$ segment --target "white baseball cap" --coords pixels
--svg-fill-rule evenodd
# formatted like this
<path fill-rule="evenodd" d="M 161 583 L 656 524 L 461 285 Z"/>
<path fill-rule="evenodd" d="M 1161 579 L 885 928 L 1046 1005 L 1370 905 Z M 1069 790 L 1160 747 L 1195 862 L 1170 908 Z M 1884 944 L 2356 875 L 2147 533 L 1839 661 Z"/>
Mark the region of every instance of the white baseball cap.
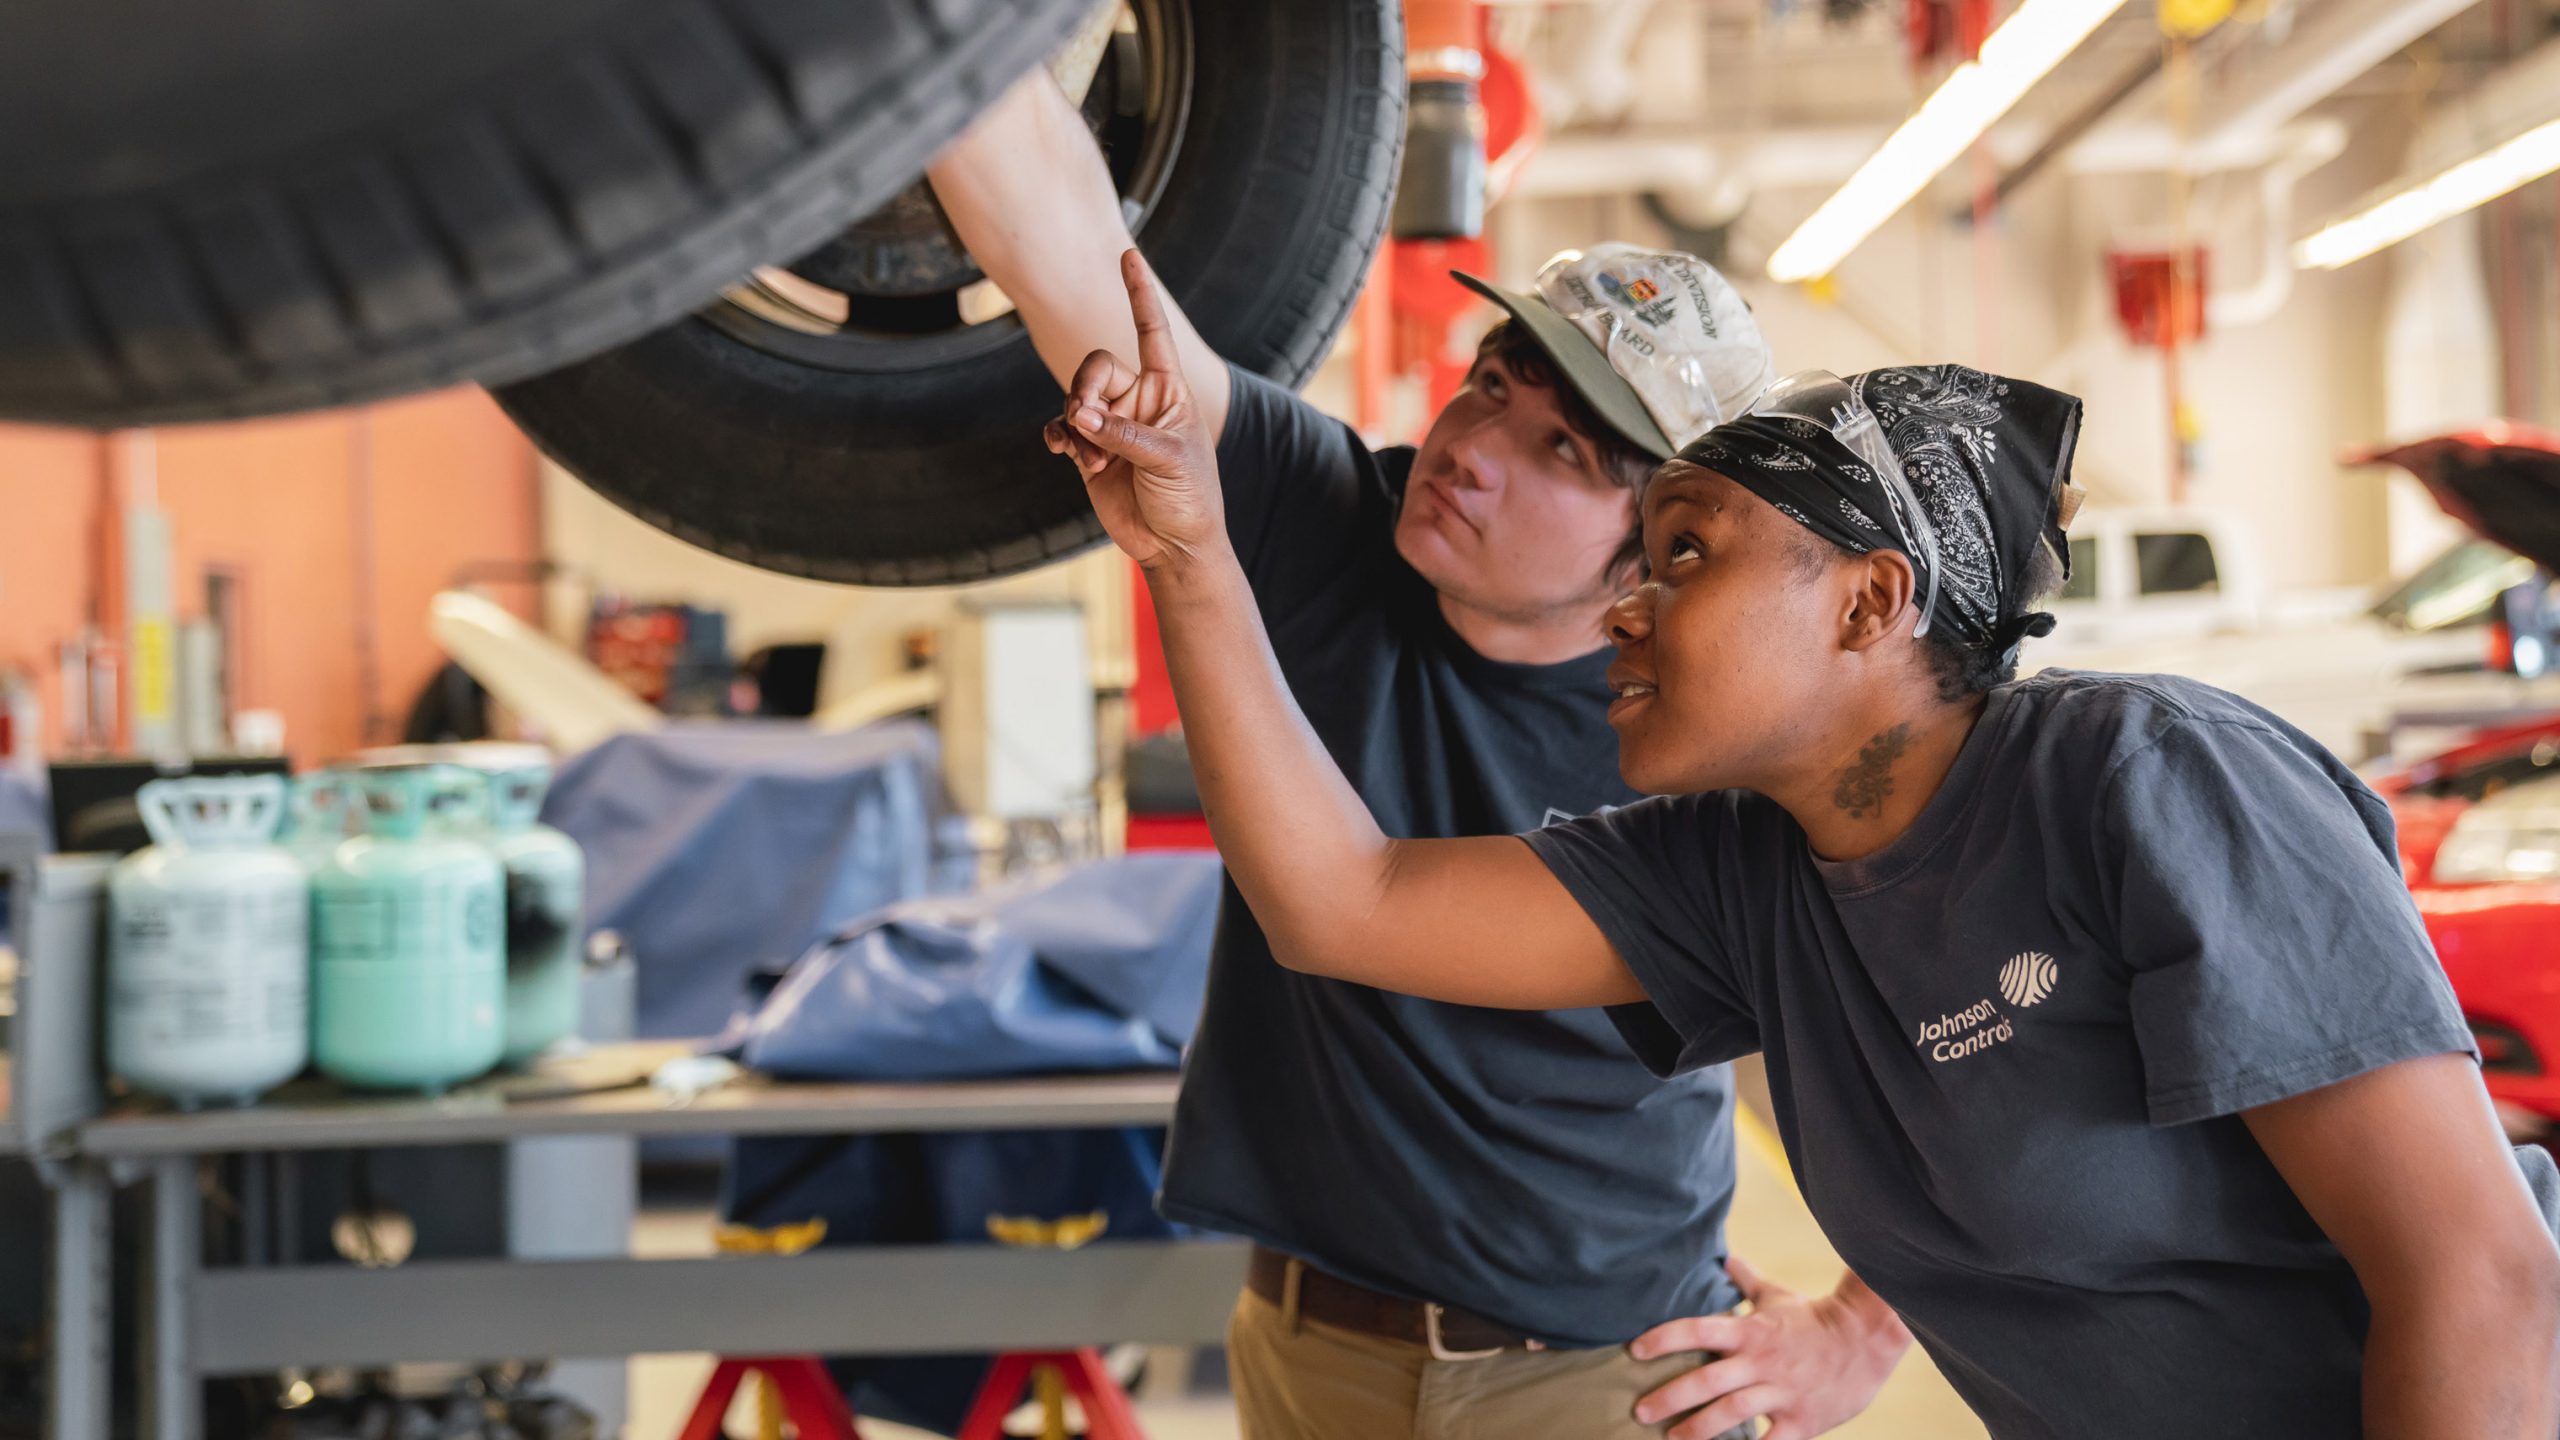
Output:
<path fill-rule="evenodd" d="M 1713 426 L 1742 414 L 1775 378 L 1774 360 L 1745 300 L 1719 271 L 1696 256 L 1614 242 L 1557 254 L 1538 271 L 1534 294 L 1505 291 L 1477 277 L 1452 271 L 1454 278 L 1503 307 L 1541 345 L 1569 384 L 1610 424 L 1638 446 L 1665 460 Z"/>

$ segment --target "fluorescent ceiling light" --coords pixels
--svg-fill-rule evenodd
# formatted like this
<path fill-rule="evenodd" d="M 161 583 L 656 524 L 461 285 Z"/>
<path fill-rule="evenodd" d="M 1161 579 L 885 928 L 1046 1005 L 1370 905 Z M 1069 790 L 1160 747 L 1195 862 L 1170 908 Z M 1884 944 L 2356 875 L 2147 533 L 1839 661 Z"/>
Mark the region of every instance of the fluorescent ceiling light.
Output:
<path fill-rule="evenodd" d="M 2124 0 L 2026 0 L 1982 44 L 1979 60 L 1962 63 L 1832 196 L 1777 249 L 1766 268 L 1771 279 L 1784 282 L 1813 280 L 1829 273 L 1885 221 L 1902 208 L 2014 106 L 2021 97 L 2124 4 Z"/>
<path fill-rule="evenodd" d="M 2560 169 L 2560 120 L 2552 120 L 2450 168 L 2355 215 L 2332 224 L 2297 244 L 2292 253 L 2299 268 L 2335 269 L 2348 265 Z"/>

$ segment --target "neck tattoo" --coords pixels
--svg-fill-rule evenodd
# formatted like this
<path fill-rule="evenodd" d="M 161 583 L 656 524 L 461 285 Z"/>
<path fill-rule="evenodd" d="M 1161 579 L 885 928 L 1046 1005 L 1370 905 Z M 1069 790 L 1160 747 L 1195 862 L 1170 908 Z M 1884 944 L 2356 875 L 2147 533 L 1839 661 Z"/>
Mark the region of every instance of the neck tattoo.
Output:
<path fill-rule="evenodd" d="M 1861 750 L 1857 761 L 1841 771 L 1832 798 L 1836 807 L 1856 819 L 1872 818 L 1881 814 L 1885 800 L 1894 790 L 1892 767 L 1908 748 L 1910 737 L 1908 724 L 1899 724 L 1875 736 Z"/>

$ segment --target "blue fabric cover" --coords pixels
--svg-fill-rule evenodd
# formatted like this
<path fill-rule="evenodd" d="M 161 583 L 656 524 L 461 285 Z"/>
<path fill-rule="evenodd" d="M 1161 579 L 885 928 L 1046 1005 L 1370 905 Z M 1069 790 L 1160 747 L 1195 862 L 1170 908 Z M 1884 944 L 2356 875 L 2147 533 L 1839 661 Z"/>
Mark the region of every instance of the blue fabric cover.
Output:
<path fill-rule="evenodd" d="M 938 737 L 922 722 L 895 722 L 851 732 L 823 733 L 793 722 L 721 722 L 617 736 L 563 763 L 541 817 L 579 842 L 587 856 L 586 925 L 620 932 L 637 964 L 637 1033 L 646 1039 L 719 1035 L 744 1002 L 751 975 L 783 965 L 851 919 L 930 892 L 935 818 L 940 802 Z"/>
<path fill-rule="evenodd" d="M 790 968 L 746 1029 L 740 1051 L 743 1062 L 760 1071 L 797 1078 L 919 1080 L 1063 1072 L 1177 1068 L 1200 1012 L 1222 873 L 1215 855 L 1158 853 L 1095 862 L 1047 880 L 972 896 L 907 902 L 865 918 L 812 949 Z"/>

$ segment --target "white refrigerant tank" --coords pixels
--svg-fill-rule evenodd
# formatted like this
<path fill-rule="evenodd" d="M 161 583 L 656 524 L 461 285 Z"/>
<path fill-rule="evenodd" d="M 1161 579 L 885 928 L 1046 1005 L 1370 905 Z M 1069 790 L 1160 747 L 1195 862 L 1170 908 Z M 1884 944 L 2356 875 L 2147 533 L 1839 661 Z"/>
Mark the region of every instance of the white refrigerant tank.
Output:
<path fill-rule="evenodd" d="M 248 1102 L 304 1069 L 309 1053 L 309 885 L 303 865 L 275 841 L 286 811 L 287 783 L 278 775 L 155 780 L 142 787 L 136 801 L 152 844 L 119 862 L 110 879 L 111 938 L 108 985 L 107 1056 L 110 1070 L 129 1085 L 193 1109 L 207 1101 Z"/>

